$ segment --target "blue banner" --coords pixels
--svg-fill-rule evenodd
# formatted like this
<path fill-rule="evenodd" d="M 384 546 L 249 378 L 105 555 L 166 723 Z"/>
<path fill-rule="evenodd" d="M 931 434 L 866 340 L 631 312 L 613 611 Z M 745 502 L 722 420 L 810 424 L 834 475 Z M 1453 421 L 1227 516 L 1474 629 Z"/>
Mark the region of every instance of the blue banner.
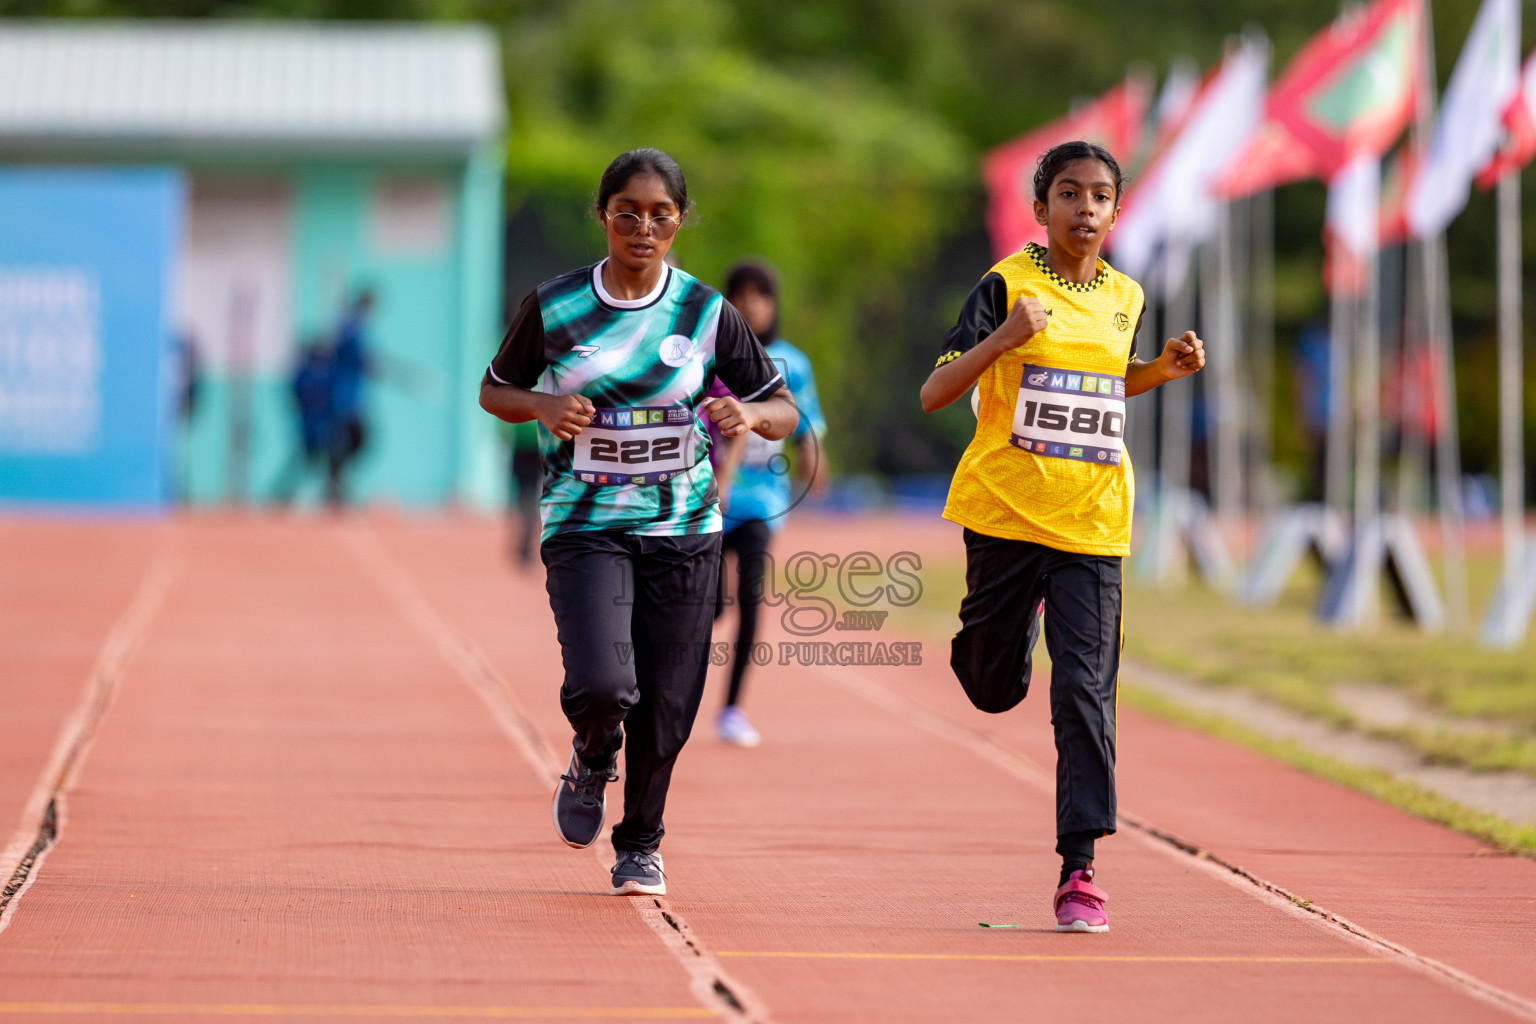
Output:
<path fill-rule="evenodd" d="M 0 504 L 151 510 L 165 505 L 171 421 L 170 389 L 172 276 L 181 239 L 185 187 L 178 171 L 159 168 L 0 169 Z"/>

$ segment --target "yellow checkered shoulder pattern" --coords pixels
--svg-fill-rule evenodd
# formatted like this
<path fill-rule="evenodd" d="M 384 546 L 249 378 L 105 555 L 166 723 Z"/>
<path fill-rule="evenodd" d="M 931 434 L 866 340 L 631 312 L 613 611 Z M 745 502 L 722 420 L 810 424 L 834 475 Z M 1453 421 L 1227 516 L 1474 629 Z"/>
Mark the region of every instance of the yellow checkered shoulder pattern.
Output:
<path fill-rule="evenodd" d="M 1049 312 L 1048 327 L 991 365 L 980 378 L 977 429 L 955 472 L 943 516 L 987 536 L 1036 542 L 1063 551 L 1120 557 L 1129 553 L 1135 480 L 1127 452 L 1119 466 L 1036 455 L 1009 444 L 1023 368 L 1026 364 L 1079 372 L 1123 376 L 1134 354 L 1134 332 L 1145 303 L 1139 284 L 1100 261 L 1098 277 L 1086 284 L 1070 283 L 1049 270 L 1045 248 L 1032 244 L 992 268 L 1006 285 L 1007 300 L 1002 316 L 1024 295 L 1036 297 Z M 959 354 L 945 352 L 941 364 Z"/>

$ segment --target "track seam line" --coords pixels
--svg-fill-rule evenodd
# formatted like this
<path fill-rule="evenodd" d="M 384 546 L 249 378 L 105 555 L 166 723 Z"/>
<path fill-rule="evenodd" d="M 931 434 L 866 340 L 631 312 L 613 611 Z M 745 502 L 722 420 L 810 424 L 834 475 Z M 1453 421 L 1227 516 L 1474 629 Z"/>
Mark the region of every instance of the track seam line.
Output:
<path fill-rule="evenodd" d="M 406 571 L 388 553 L 372 529 L 364 524 L 343 528 L 343 539 L 354 555 L 405 616 L 491 710 L 493 716 L 538 776 L 553 784 L 564 769 L 564 760 L 550 747 L 505 680 L 481 648 L 470 637 L 452 627 L 430 604 Z M 625 897 L 637 914 L 681 964 L 690 979 L 690 990 L 701 1003 L 735 1024 L 772 1024 L 765 1005 L 743 984 L 729 975 L 694 933 L 683 917 L 664 899 L 648 895 L 644 900 Z M 608 866 L 596 846 L 591 852 L 606 871 Z"/>
<path fill-rule="evenodd" d="M 29 797 L 16 831 L 0 856 L 0 876 L 7 880 L 0 892 L 0 933 L 8 927 L 21 900 L 37 877 L 47 853 L 58 841 L 65 819 L 65 793 L 85 759 L 101 721 L 114 700 L 128 662 L 142 640 L 177 577 L 178 565 L 167 541 L 163 541 L 132 598 L 102 643 L 78 704 L 63 723 L 49 759 Z"/>
<path fill-rule="evenodd" d="M 1138 816 L 1119 811 L 1118 819 L 1154 848 L 1184 860 L 1192 861 L 1208 874 L 1256 896 L 1274 907 L 1312 922 L 1356 944 L 1387 953 L 1401 964 L 1497 1007 L 1536 1022 L 1536 1003 L 1375 933 L 1239 866 Z M 1054 794 L 1054 779 L 1030 758 L 975 729 L 897 693 L 867 674 L 847 667 L 837 672 L 817 665 L 813 670 L 862 699 L 967 749 L 1038 789 Z"/>

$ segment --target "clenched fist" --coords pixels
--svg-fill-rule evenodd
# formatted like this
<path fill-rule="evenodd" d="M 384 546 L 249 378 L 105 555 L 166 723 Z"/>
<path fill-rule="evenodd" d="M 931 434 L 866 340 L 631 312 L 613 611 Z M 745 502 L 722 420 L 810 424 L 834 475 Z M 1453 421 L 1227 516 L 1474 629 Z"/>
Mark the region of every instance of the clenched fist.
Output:
<path fill-rule="evenodd" d="M 589 399 L 581 395 L 557 395 L 544 402 L 538 416 L 539 421 L 555 436 L 564 441 L 569 441 L 582 432 L 583 428 L 589 424 L 595 412 L 595 408 Z"/>
<path fill-rule="evenodd" d="M 1192 375 L 1202 369 L 1206 361 L 1202 340 L 1192 331 L 1186 331 L 1178 338 L 1169 338 L 1159 358 L 1163 372 L 1169 381 Z"/>
<path fill-rule="evenodd" d="M 1005 321 L 995 333 L 1005 348 L 1010 350 L 1021 346 L 1047 326 L 1049 314 L 1041 302 L 1032 296 L 1021 296 L 1016 302 Z"/>
<path fill-rule="evenodd" d="M 742 435 L 749 429 L 744 408 L 737 399 L 727 396 L 721 396 L 710 401 L 704 406 L 704 410 L 717 425 L 725 437 L 732 438 Z"/>

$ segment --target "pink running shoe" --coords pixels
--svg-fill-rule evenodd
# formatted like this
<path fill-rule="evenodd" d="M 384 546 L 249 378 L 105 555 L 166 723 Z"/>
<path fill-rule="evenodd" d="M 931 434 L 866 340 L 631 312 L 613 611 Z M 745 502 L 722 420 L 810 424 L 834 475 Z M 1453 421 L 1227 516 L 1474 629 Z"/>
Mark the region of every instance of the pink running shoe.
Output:
<path fill-rule="evenodd" d="M 1106 892 L 1091 884 L 1094 870 L 1091 864 L 1084 869 L 1072 872 L 1067 881 L 1061 885 L 1055 893 L 1054 902 L 1057 932 L 1087 932 L 1100 933 L 1109 931 L 1108 918 L 1103 906 L 1108 897 Z"/>

